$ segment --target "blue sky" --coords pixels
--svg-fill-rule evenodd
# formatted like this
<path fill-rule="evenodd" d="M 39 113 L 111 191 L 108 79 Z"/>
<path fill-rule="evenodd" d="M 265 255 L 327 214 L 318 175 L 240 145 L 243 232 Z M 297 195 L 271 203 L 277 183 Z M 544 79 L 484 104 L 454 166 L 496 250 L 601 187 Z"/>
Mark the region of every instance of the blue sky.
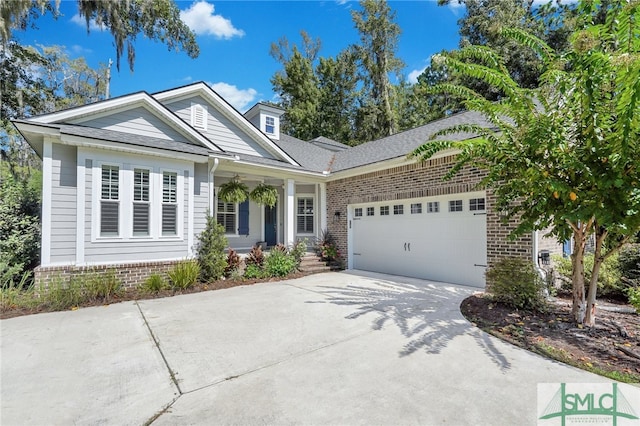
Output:
<path fill-rule="evenodd" d="M 130 71 L 124 55 L 119 72 L 113 65 L 111 84 L 111 96 L 117 96 L 142 90 L 152 93 L 202 80 L 208 83 L 234 106 L 243 112 L 260 100 L 276 101 L 269 78 L 282 67 L 269 54 L 270 44 L 285 35 L 292 43 L 300 43 L 299 30 L 305 30 L 312 36 L 322 39 L 321 56 L 333 56 L 349 45 L 359 40 L 349 11 L 359 8 L 359 3 L 350 1 L 238 1 L 177 1 L 183 19 L 196 33 L 201 52 L 199 58 L 191 59 L 185 53 L 169 51 L 166 46 L 139 36 L 136 42 L 136 57 L 134 73 Z M 390 1 L 389 5 L 397 12 L 396 21 L 402 29 L 398 55 L 406 64 L 404 75 L 413 80 L 428 63 L 431 55 L 440 51 L 457 47 L 459 39 L 457 21 L 464 13 L 464 9 L 458 5 L 438 7 L 435 0 Z M 77 16 L 77 3 L 73 1 L 62 1 L 60 7 L 62 15 L 56 21 L 50 16 L 42 16 L 35 21 L 37 28 L 13 33 L 23 44 L 64 45 L 71 57 L 83 56 L 91 66 L 116 58 L 111 34 L 94 27 L 87 35 L 85 21 Z"/>

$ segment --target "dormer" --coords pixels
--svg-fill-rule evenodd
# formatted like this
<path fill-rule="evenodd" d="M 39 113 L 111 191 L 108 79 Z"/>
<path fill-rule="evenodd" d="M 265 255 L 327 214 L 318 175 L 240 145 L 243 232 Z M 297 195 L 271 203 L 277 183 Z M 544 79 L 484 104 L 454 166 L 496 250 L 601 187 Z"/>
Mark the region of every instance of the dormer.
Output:
<path fill-rule="evenodd" d="M 285 111 L 277 106 L 261 103 L 257 103 L 244 114 L 247 119 L 270 138 L 274 140 L 279 140 L 280 136 L 280 119 Z"/>

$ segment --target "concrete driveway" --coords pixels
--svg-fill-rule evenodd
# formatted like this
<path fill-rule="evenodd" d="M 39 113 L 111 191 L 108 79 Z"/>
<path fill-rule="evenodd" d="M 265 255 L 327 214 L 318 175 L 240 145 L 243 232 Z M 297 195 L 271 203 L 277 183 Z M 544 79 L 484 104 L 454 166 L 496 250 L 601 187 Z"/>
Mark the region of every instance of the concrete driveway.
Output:
<path fill-rule="evenodd" d="M 459 303 L 474 289 L 440 283 L 364 272 L 318 274 L 294 280 L 196 294 L 9 319 L 0 322 L 1 391 L 0 420 L 1 425 L 68 424 L 378 424 L 523 425 L 536 423 L 536 388 L 541 382 L 601 382 L 603 378 L 551 361 L 503 343 L 469 324 L 459 312 Z"/>

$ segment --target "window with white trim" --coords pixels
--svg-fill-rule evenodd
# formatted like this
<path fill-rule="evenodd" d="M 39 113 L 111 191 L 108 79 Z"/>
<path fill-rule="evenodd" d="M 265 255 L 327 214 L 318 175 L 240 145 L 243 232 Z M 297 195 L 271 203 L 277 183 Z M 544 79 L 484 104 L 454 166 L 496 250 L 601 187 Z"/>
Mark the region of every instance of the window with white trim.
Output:
<path fill-rule="evenodd" d="M 164 236 L 173 235 L 177 235 L 177 187 L 177 173 L 173 172 L 163 172 L 162 199 L 162 218 L 161 222 L 162 226 L 161 234 Z"/>
<path fill-rule="evenodd" d="M 483 198 L 473 198 L 469 200 L 469 207 L 470 211 L 484 211 L 485 209 L 485 199 Z"/>
<path fill-rule="evenodd" d="M 373 207 L 367 207 L 366 214 L 368 216 L 374 216 L 375 212 L 375 208 Z"/>
<path fill-rule="evenodd" d="M 270 116 L 265 116 L 265 132 L 269 134 L 275 134 L 275 118 Z"/>
<path fill-rule="evenodd" d="M 404 213 L 404 206 L 402 205 L 394 205 L 393 208 L 393 214 L 396 215 L 403 215 Z"/>
<path fill-rule="evenodd" d="M 459 212 L 463 211 L 463 205 L 462 200 L 450 200 L 449 203 L 449 212 Z"/>
<path fill-rule="evenodd" d="M 237 205 L 234 203 L 226 202 L 222 201 L 218 201 L 216 214 L 216 218 L 217 222 L 223 226 L 225 230 L 225 234 L 236 234 L 237 226 Z"/>
<path fill-rule="evenodd" d="M 191 125 L 196 128 L 203 130 L 207 130 L 207 118 L 208 112 L 207 107 L 199 104 L 191 104 Z"/>
<path fill-rule="evenodd" d="M 355 208 L 354 215 L 356 217 L 362 217 L 363 215 L 363 209 L 361 208 Z"/>
<path fill-rule="evenodd" d="M 430 213 L 438 213 L 439 211 L 439 202 L 435 201 L 436 202 L 428 202 L 427 205 L 427 212 Z"/>
<path fill-rule="evenodd" d="M 411 206 L 411 214 L 421 214 L 422 212 L 422 203 L 412 203 Z"/>
<path fill-rule="evenodd" d="M 296 217 L 297 221 L 297 233 L 314 233 L 314 208 L 313 197 L 299 197 L 297 200 L 297 213 Z"/>
<path fill-rule="evenodd" d="M 380 216 L 389 215 L 389 206 L 380 206 Z"/>
<path fill-rule="evenodd" d="M 119 236 L 119 166 L 103 165 L 101 171 L 101 187 L 100 210 L 100 236 Z"/>
<path fill-rule="evenodd" d="M 133 236 L 149 236 L 150 212 L 150 173 L 148 169 L 141 169 L 135 168 L 133 175 L 133 212 L 132 210 L 133 232 Z"/>

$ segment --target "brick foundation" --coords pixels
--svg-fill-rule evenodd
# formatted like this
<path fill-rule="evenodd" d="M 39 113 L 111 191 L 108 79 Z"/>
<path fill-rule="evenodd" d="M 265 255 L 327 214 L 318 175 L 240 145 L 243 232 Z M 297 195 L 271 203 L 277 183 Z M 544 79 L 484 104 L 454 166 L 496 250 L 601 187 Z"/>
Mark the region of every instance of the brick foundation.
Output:
<path fill-rule="evenodd" d="M 124 288 L 136 288 L 143 284 L 148 277 L 153 274 L 164 274 L 176 265 L 180 261 L 163 261 L 161 262 L 145 262 L 126 264 L 117 264 L 103 265 L 83 266 L 79 267 L 71 265 L 67 266 L 41 267 L 37 267 L 34 271 L 36 285 L 46 287 L 54 280 L 62 280 L 63 283 L 69 282 L 70 278 L 81 276 L 84 274 L 105 274 L 114 272 L 117 278 L 122 284 Z"/>
<path fill-rule="evenodd" d="M 453 194 L 482 190 L 477 185 L 484 176 L 484 171 L 466 166 L 451 179 L 443 182 L 442 177 L 451 169 L 455 160 L 454 155 L 442 158 L 408 164 L 366 174 L 327 182 L 327 212 L 341 211 L 340 219 L 328 221 L 328 230 L 335 238 L 338 246 L 342 253 L 347 253 L 347 205 L 359 203 L 388 201 Z M 531 234 L 512 241 L 507 238 L 516 223 L 514 218 L 507 225 L 503 224 L 498 214 L 494 211 L 495 197 L 491 191 L 487 190 L 486 200 L 487 206 L 487 260 L 489 265 L 504 257 L 532 258 L 532 247 Z"/>

